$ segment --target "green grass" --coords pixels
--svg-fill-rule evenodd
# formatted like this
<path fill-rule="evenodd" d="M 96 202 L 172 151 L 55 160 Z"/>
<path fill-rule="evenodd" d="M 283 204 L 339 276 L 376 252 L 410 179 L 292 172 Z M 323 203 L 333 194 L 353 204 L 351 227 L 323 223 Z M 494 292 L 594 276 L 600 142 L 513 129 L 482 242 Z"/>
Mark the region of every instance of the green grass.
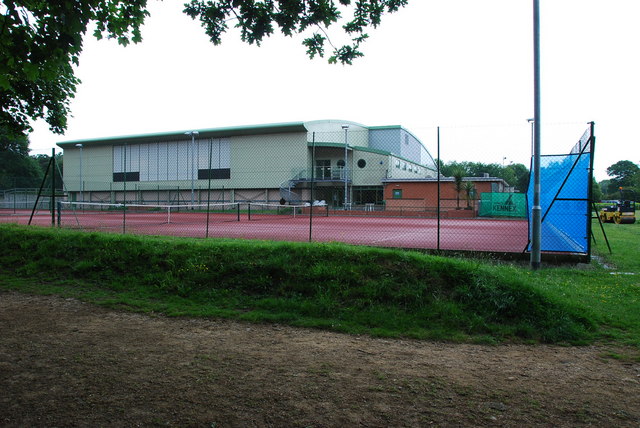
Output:
<path fill-rule="evenodd" d="M 256 322 L 272 322 L 352 333 L 382 336 L 491 343 L 514 341 L 585 344 L 600 340 L 640 346 L 640 289 L 636 275 L 610 275 L 611 271 L 595 265 L 579 270 L 574 267 L 549 267 L 536 272 L 509 264 L 439 257 L 412 252 L 333 244 L 283 243 L 229 240 L 204 240 L 114 235 L 32 227 L 0 226 L 0 288 L 74 297 L 109 307 L 177 316 L 220 317 Z M 602 255 L 607 262 L 626 272 L 638 272 L 639 225 L 606 225 L 614 251 L 613 257 Z M 596 251 L 601 252 L 605 242 L 599 239 Z"/>
<path fill-rule="evenodd" d="M 640 347 L 640 223 L 622 225 L 604 224 L 604 229 L 612 249 L 612 254 L 610 254 L 598 222 L 594 220 L 593 229 L 596 240 L 593 248 L 596 258 L 591 269 L 583 270 L 564 268 L 547 269 L 540 273 L 545 280 L 538 288 L 562 299 L 567 299 L 581 306 L 589 308 L 601 327 L 600 334 L 602 339 L 610 338 L 623 343 Z"/>

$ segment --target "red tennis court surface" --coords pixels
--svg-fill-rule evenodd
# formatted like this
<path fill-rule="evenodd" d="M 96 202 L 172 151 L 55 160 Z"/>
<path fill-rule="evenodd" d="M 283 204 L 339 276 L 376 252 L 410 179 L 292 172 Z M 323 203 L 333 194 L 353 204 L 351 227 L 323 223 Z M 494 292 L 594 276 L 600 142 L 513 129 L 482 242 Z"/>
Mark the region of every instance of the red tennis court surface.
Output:
<path fill-rule="evenodd" d="M 171 214 L 170 224 L 166 213 L 127 213 L 125 218 L 121 212 L 87 212 L 62 215 L 60 221 L 62 227 L 105 232 L 188 237 L 216 237 L 284 241 L 310 241 L 323 242 L 341 242 L 359 245 L 423 249 L 438 249 L 437 219 L 357 216 L 347 216 L 313 217 L 310 235 L 310 220 L 308 216 L 293 217 L 272 215 L 256 216 L 250 222 L 243 212 L 238 222 L 235 214 L 210 213 L 208 228 L 206 212 L 182 212 Z M 490 252 L 522 253 L 528 243 L 528 226 L 526 220 L 464 219 L 442 219 L 440 223 L 440 248 L 444 250 L 456 250 Z M 30 212 L 24 211 L 0 211 L 0 223 L 28 224 Z M 51 214 L 41 211 L 32 221 L 34 225 L 51 226 Z"/>

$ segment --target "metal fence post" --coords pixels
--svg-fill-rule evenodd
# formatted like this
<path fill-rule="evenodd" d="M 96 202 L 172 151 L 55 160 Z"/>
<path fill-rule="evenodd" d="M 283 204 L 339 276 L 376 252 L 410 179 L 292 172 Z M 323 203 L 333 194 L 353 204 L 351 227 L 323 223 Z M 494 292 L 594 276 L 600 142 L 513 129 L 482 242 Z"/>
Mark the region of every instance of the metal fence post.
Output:
<path fill-rule="evenodd" d="M 310 195 L 310 207 L 309 218 L 310 222 L 309 227 L 309 242 L 313 241 L 312 240 L 312 228 L 314 205 L 314 196 L 315 164 L 315 132 L 312 133 L 312 143 L 311 166 L 311 172 Z"/>
<path fill-rule="evenodd" d="M 440 167 L 441 163 L 440 148 L 440 128 L 438 125 L 437 130 L 437 184 L 437 250 L 440 251 L 440 236 L 441 204 L 441 182 L 440 178 L 441 174 Z"/>
<path fill-rule="evenodd" d="M 52 149 L 52 172 L 51 199 L 50 203 L 51 217 L 51 224 L 53 228 L 55 225 L 55 200 L 56 196 L 55 191 L 56 193 L 55 166 L 55 148 Z"/>

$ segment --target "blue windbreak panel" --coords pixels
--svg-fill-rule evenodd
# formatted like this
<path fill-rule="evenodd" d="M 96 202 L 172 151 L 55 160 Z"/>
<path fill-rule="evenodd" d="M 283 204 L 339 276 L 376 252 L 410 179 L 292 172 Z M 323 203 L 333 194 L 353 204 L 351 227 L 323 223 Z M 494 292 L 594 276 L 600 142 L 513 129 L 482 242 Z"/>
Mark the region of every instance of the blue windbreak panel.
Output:
<path fill-rule="evenodd" d="M 588 250 L 588 245 L 587 226 L 584 220 L 588 202 L 584 201 L 579 202 L 567 201 L 556 201 L 545 219 L 542 223 L 541 236 L 541 250 L 555 252 L 586 253 Z"/>
<path fill-rule="evenodd" d="M 581 154 L 557 155 L 541 157 L 540 183 L 541 187 L 540 197 L 542 212 L 541 243 L 541 251 L 553 252 L 588 253 L 589 236 L 588 236 L 590 216 L 588 191 L 591 178 L 591 154 L 586 150 Z M 527 197 L 529 222 L 531 225 L 533 194 L 533 176 L 531 175 Z M 530 243 L 527 250 L 531 251 Z"/>

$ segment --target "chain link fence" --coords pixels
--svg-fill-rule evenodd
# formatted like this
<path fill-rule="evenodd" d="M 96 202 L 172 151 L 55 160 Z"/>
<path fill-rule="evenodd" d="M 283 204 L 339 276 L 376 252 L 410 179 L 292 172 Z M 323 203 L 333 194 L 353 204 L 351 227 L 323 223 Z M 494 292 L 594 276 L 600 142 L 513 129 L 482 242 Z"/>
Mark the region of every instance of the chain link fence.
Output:
<path fill-rule="evenodd" d="M 541 156 L 540 181 L 541 191 L 540 195 L 542 212 L 541 251 L 559 253 L 581 253 L 590 254 L 592 214 L 594 207 L 592 200 L 593 166 L 593 152 L 595 141 L 592 123 L 568 153 Z M 533 200 L 533 182 L 529 186 L 528 195 L 529 201 Z M 529 241 L 527 250 L 532 249 Z"/>
<path fill-rule="evenodd" d="M 203 131 L 182 137 L 175 135 L 92 145 L 88 143 L 65 146 L 64 185 L 54 193 L 56 202 L 52 207 L 50 190 L 42 190 L 44 197 L 35 208 L 31 224 L 50 224 L 54 207 L 56 226 L 94 231 L 210 238 L 230 238 L 286 241 L 342 242 L 351 244 L 401 248 L 521 254 L 529 251 L 529 199 L 524 188 L 517 192 L 512 183 L 486 173 L 475 176 L 443 176 L 434 158 L 412 134 L 399 127 L 360 129 L 346 126 L 338 131 L 290 132 L 236 132 L 226 136 Z M 543 178 L 549 197 L 544 201 L 549 207 L 545 230 L 557 240 L 574 241 L 580 224 L 580 245 L 550 246 L 545 250 L 581 254 L 589 253 L 590 213 L 589 190 L 592 174 L 593 135 L 590 127 L 580 141 L 578 151 L 546 158 Z M 35 192 L 16 189 L 0 193 L 0 222 L 26 222 L 22 216 L 35 207 Z"/>

